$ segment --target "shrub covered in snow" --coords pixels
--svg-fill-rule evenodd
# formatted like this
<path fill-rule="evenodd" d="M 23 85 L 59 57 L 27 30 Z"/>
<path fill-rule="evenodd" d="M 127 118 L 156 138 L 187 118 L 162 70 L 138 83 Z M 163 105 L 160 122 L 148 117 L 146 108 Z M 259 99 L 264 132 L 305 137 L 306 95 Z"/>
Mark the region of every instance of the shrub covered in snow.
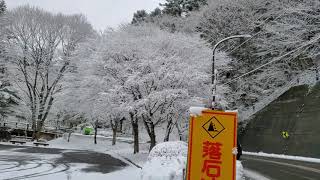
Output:
<path fill-rule="evenodd" d="M 157 145 L 152 149 L 150 153 L 147 161 L 144 166 L 142 170 L 142 180 L 182 180 L 183 174 L 183 170 L 185 170 L 187 162 L 188 145 L 184 142 L 180 141 L 174 142 L 167 142 L 161 143 Z"/>
<path fill-rule="evenodd" d="M 142 180 L 183 180 L 183 172 L 186 168 L 187 162 L 188 147 L 187 143 L 180 141 L 176 141 L 174 142 L 167 142 L 161 143 L 155 146 L 151 151 L 148 157 L 147 161 L 143 167 L 141 177 Z M 237 180 L 243 180 L 243 168 L 241 162 L 237 160 L 237 173 L 236 171 Z"/>
<path fill-rule="evenodd" d="M 160 158 L 164 161 L 170 160 L 170 159 L 182 156 L 183 157 L 187 157 L 188 146 L 187 143 L 180 141 L 174 141 L 172 142 L 167 142 L 161 143 L 154 147 L 150 153 L 148 159 L 149 160 L 151 160 L 155 158 Z"/>

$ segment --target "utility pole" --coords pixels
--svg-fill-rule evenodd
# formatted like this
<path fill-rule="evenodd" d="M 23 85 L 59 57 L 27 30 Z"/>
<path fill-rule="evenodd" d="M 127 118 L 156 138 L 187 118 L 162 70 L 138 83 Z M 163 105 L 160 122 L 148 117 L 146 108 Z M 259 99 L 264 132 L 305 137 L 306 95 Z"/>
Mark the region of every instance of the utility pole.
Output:
<path fill-rule="evenodd" d="M 213 48 L 212 65 L 212 98 L 211 109 L 215 109 L 216 105 L 216 95 L 217 75 L 218 73 L 216 69 L 215 68 L 215 52 L 218 46 L 223 42 L 230 39 L 239 38 L 250 38 L 253 36 L 249 35 L 233 35 L 235 36 L 230 36 L 221 40 L 215 44 L 214 48 Z"/>

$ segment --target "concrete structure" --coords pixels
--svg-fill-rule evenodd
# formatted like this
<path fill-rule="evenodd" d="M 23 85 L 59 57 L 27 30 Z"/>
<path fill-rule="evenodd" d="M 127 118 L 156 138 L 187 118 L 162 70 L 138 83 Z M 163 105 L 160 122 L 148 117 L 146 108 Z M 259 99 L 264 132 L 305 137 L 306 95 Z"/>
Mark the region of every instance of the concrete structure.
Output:
<path fill-rule="evenodd" d="M 240 140 L 242 143 L 244 151 L 248 151 L 257 152 L 262 151 L 268 153 L 286 154 L 293 155 L 313 157 L 320 158 L 320 83 L 319 83 L 312 87 L 305 85 L 293 87 L 283 94 L 278 98 L 256 114 L 252 120 L 248 124 L 245 130 L 240 135 Z M 285 138 L 281 135 L 283 131 L 287 131 L 289 135 L 289 138 Z"/>

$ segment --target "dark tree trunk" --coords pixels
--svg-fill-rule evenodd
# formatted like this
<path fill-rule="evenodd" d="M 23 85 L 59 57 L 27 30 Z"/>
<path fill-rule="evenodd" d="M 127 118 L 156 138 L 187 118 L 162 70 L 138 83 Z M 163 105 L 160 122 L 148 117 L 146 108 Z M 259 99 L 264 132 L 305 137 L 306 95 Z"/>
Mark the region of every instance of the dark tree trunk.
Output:
<path fill-rule="evenodd" d="M 166 131 L 164 139 L 164 143 L 165 142 L 169 141 L 170 135 L 173 129 L 174 125 L 173 121 L 171 119 L 170 122 L 169 120 L 166 128 Z"/>
<path fill-rule="evenodd" d="M 33 130 L 32 136 L 32 140 L 36 140 L 37 125 L 36 123 L 35 108 L 31 108 L 32 114 L 32 118 L 31 116 L 32 120 L 32 132 Z"/>
<path fill-rule="evenodd" d="M 139 153 L 139 129 L 138 120 L 134 115 L 134 113 L 130 112 L 130 116 L 132 128 L 132 131 L 134 139 L 134 154 Z"/>
<path fill-rule="evenodd" d="M 183 134 L 181 128 L 180 128 L 178 123 L 175 124 L 177 125 L 175 125 L 177 129 L 179 136 L 179 140 L 182 141 L 183 139 Z"/>
<path fill-rule="evenodd" d="M 40 138 L 43 125 L 44 122 L 42 121 L 38 121 L 36 131 L 36 140 L 38 141 Z"/>
<path fill-rule="evenodd" d="M 119 125 L 118 132 L 121 133 L 122 133 L 123 125 L 123 121 L 126 119 L 124 118 L 120 120 Z"/>
<path fill-rule="evenodd" d="M 134 135 L 133 134 L 134 138 L 134 154 L 139 153 L 139 134 L 138 123 L 134 123 L 132 126 Z"/>
<path fill-rule="evenodd" d="M 116 143 L 116 137 L 117 129 L 113 129 L 113 134 L 112 145 L 115 145 Z"/>
<path fill-rule="evenodd" d="M 37 128 L 36 126 L 37 131 L 36 136 L 36 140 L 39 140 L 41 132 L 43 128 L 44 123 L 47 118 L 48 115 L 51 108 L 52 107 L 54 98 L 52 97 L 50 97 L 50 99 L 48 103 L 48 105 L 45 110 L 43 110 L 44 106 L 43 105 L 42 107 L 40 103 L 40 107 L 38 118 L 38 120 L 36 124 Z M 40 100 L 46 102 L 47 99 L 43 100 Z"/>
<path fill-rule="evenodd" d="M 111 127 L 113 132 L 112 145 L 115 145 L 116 143 L 116 136 L 117 134 L 119 121 L 117 120 L 116 119 L 113 123 L 113 120 L 109 121 L 111 122 Z"/>
<path fill-rule="evenodd" d="M 71 130 L 68 134 L 68 140 L 66 141 L 70 142 L 70 138 L 72 133 Z"/>
<path fill-rule="evenodd" d="M 164 139 L 164 142 L 168 142 L 169 140 L 170 134 L 167 128 Z"/>
<path fill-rule="evenodd" d="M 155 128 L 153 123 L 150 123 L 150 147 L 149 151 L 153 150 L 152 149 L 156 144 L 156 140 L 155 129 L 153 128 Z"/>
<path fill-rule="evenodd" d="M 94 132 L 95 130 L 94 137 L 94 144 L 97 144 L 97 134 L 99 123 L 98 119 L 96 119 L 94 123 Z"/>
<path fill-rule="evenodd" d="M 156 140 L 155 129 L 154 129 L 155 127 L 153 123 L 150 118 L 148 118 L 142 115 L 143 121 L 148 134 L 150 138 L 150 146 L 149 151 L 153 150 L 152 149 L 156 144 Z"/>
<path fill-rule="evenodd" d="M 70 138 L 73 131 L 72 132 L 73 125 L 71 122 L 69 125 L 69 129 L 70 129 L 68 133 L 68 137 L 67 142 L 70 142 Z"/>
<path fill-rule="evenodd" d="M 32 141 L 36 140 L 36 131 L 37 130 L 33 129 L 32 136 Z"/>
<path fill-rule="evenodd" d="M 97 144 L 97 131 L 98 127 L 96 125 L 94 129 L 95 130 L 94 137 L 94 144 Z"/>

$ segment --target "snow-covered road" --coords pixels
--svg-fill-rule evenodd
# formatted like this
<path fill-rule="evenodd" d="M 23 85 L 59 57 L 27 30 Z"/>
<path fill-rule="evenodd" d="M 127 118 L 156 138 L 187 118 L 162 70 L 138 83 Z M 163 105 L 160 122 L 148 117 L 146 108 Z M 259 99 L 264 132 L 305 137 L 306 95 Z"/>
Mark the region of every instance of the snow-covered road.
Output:
<path fill-rule="evenodd" d="M 125 163 L 107 154 L 89 151 L 83 151 L 69 150 L 46 148 L 16 146 L 0 145 L 0 180 L 14 180 L 21 179 L 44 180 L 58 179 L 65 180 L 63 179 L 72 180 L 93 179 L 97 180 L 102 179 L 119 179 L 119 180 L 131 178 L 131 179 L 138 180 L 140 171 L 136 168 L 130 167 Z"/>
<path fill-rule="evenodd" d="M 266 179 L 279 180 L 287 179 L 290 180 L 319 180 L 320 174 L 320 164 L 318 163 L 298 160 L 294 160 L 287 158 L 278 158 L 270 156 L 269 157 L 265 156 L 243 155 L 242 159 L 242 163 L 244 167 L 247 171 L 244 173 L 254 179 L 254 172 L 259 172 L 259 174 L 265 176 L 264 178 L 260 178 L 263 176 L 259 176 L 258 180 Z"/>

